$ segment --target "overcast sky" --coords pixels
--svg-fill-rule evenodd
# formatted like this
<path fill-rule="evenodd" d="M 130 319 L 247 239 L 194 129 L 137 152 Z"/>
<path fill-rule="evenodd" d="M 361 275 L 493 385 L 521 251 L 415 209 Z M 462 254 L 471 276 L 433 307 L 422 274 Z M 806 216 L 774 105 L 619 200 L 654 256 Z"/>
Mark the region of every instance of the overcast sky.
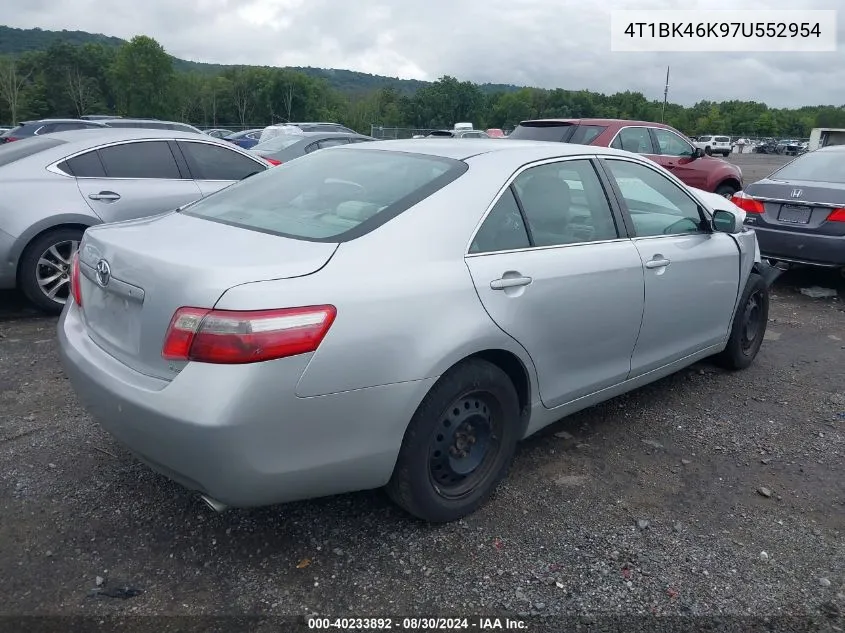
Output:
<path fill-rule="evenodd" d="M 228 64 L 284 65 L 350 69 L 383 75 L 433 80 L 445 74 L 478 82 L 509 83 L 550 88 L 587 89 L 609 93 L 627 90 L 639 91 L 661 100 L 667 62 L 672 67 L 669 100 L 688 105 L 700 100 L 758 100 L 777 107 L 845 103 L 845 54 L 840 50 L 834 53 L 615 53 L 610 51 L 610 10 L 651 8 L 758 9 L 763 20 L 767 9 L 833 9 L 842 0 L 633 0 L 169 0 L 0 0 L 0 20 L 12 27 L 81 30 L 128 38 L 140 33 L 154 37 L 174 56 L 192 60 Z M 845 42 L 839 16 L 839 42 Z"/>

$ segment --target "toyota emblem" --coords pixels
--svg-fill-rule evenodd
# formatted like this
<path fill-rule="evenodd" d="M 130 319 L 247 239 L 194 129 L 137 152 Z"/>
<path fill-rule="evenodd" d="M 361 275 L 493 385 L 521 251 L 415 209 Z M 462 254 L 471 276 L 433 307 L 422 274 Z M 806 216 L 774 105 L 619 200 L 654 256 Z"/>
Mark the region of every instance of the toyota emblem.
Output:
<path fill-rule="evenodd" d="M 107 286 L 110 280 L 111 273 L 109 263 L 104 259 L 100 259 L 97 263 L 95 268 L 97 281 L 101 287 Z"/>

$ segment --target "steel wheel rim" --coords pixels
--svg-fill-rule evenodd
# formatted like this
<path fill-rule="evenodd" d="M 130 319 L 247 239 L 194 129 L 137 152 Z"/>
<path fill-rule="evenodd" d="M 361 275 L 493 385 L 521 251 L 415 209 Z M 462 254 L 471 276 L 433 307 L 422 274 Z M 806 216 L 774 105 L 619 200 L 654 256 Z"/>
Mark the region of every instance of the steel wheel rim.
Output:
<path fill-rule="evenodd" d="M 761 317 L 760 292 L 756 291 L 749 296 L 744 309 L 743 322 L 743 334 L 741 344 L 743 352 L 748 352 L 752 347 L 756 341 L 760 333 L 761 327 Z"/>
<path fill-rule="evenodd" d="M 49 299 L 57 303 L 64 304 L 68 300 L 70 289 L 71 261 L 79 246 L 79 240 L 65 240 L 53 244 L 42 253 L 37 261 L 35 275 L 40 291 Z"/>
<path fill-rule="evenodd" d="M 493 396 L 484 392 L 473 392 L 457 398 L 441 415 L 430 443 L 428 459 L 429 478 L 435 488 L 441 496 L 452 499 L 463 497 L 470 493 L 490 474 L 499 453 L 503 427 L 501 410 Z"/>

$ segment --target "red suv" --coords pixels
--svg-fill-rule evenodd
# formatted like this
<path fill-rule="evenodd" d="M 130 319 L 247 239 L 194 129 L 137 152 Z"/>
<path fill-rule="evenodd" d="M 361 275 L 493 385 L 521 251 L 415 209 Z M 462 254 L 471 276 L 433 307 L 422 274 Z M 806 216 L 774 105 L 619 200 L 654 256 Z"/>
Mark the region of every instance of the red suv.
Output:
<path fill-rule="evenodd" d="M 730 197 L 742 188 L 742 172 L 738 167 L 724 160 L 707 156 L 682 134 L 670 126 L 657 123 L 612 119 L 546 119 L 522 121 L 507 138 L 514 139 L 562 142 L 610 147 L 644 155 L 668 170 L 689 186 Z"/>

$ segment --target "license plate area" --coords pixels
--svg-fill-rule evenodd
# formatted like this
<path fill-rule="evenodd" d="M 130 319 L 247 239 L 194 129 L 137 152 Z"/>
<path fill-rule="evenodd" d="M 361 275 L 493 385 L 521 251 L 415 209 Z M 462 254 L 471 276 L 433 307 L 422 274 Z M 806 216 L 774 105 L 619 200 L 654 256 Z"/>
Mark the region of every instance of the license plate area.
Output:
<path fill-rule="evenodd" d="M 140 317 L 143 303 L 142 299 L 131 297 L 125 292 L 112 292 L 93 283 L 83 283 L 83 314 L 90 335 L 106 347 L 126 353 L 138 354 L 140 346 Z M 120 283 L 113 279 L 112 283 L 116 286 Z"/>
<path fill-rule="evenodd" d="M 790 224 L 808 224 L 810 220 L 812 209 L 811 207 L 796 205 L 782 205 L 781 209 L 778 216 L 778 221 Z"/>

